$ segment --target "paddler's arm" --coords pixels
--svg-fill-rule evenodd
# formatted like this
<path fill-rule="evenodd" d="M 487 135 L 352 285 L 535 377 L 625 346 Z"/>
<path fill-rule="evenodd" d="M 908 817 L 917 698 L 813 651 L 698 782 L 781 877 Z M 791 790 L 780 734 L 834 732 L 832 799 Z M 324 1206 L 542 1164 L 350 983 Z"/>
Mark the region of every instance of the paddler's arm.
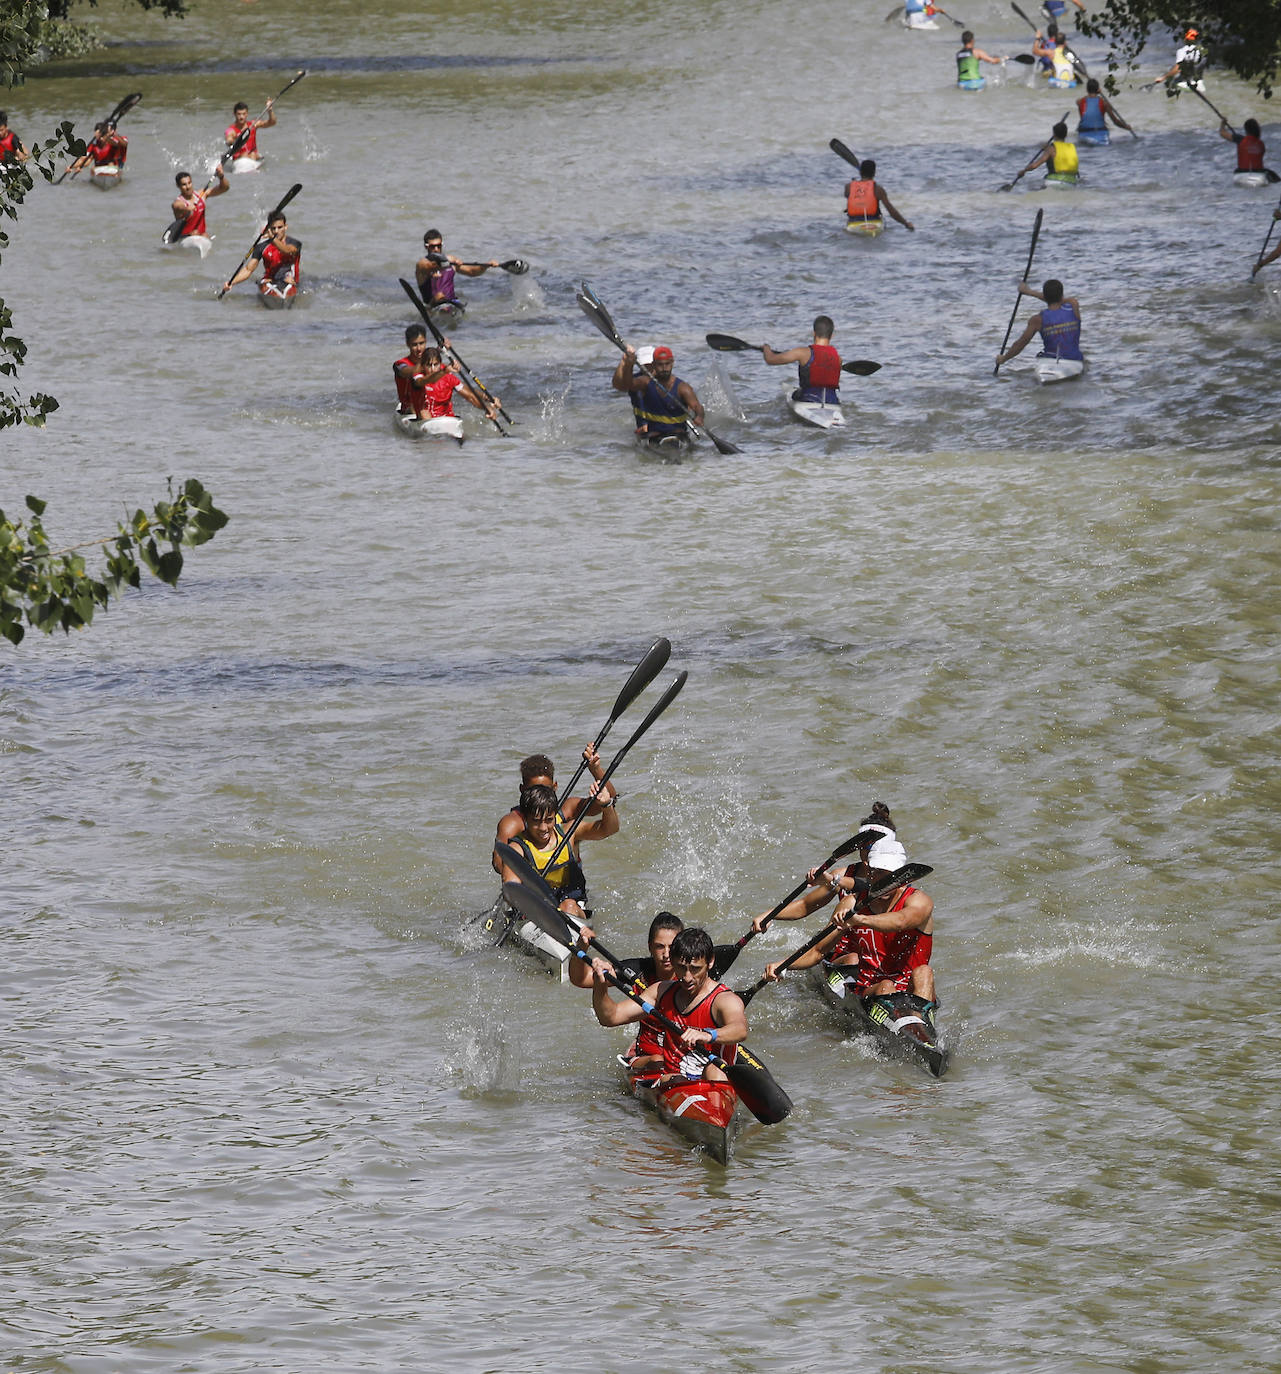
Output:
<path fill-rule="evenodd" d="M 599 979 L 592 988 L 593 1010 L 599 1023 L 604 1026 L 617 1026 L 630 1024 L 641 1019 L 644 1014 L 643 1008 L 631 998 L 614 999 L 609 996 L 609 984 Z M 651 1005 L 656 1004 L 664 985 L 656 982 L 639 995 Z"/>
<path fill-rule="evenodd" d="M 574 843 L 606 838 L 618 832 L 619 820 L 617 806 L 617 794 L 614 793 L 609 801 L 603 803 L 600 814 L 582 824 L 575 833 Z M 601 786 L 600 782 L 595 782 L 590 790 L 589 797 L 594 801 Z M 607 783 L 605 787 L 612 792 L 612 785 Z"/>
<path fill-rule="evenodd" d="M 460 274 L 470 277 L 477 277 L 483 274 L 492 267 L 500 266 L 496 259 L 484 263 L 466 264 L 451 257 L 451 262 Z"/>
<path fill-rule="evenodd" d="M 910 231 L 914 232 L 914 225 L 899 213 L 878 183 L 874 183 L 879 204 L 885 208 L 896 221 L 903 225 Z"/>
<path fill-rule="evenodd" d="M 704 414 L 702 405 L 689 383 L 681 382 L 677 388 L 677 397 L 685 407 L 692 415 L 694 423 L 701 426 L 704 422 Z"/>
<path fill-rule="evenodd" d="M 588 743 L 582 752 L 582 757 L 593 778 L 599 780 L 605 771 L 593 741 Z M 616 802 L 619 795 L 612 783 L 608 785 L 604 799 L 594 795 L 586 804 L 589 815 L 598 815 L 606 805 Z M 575 816 L 567 814 L 567 819 L 572 820 Z M 581 807 L 584 803 L 573 798 Z"/>
<path fill-rule="evenodd" d="M 615 390 L 627 393 L 639 389 L 647 385 L 647 379 L 634 377 L 635 349 L 628 347 L 619 361 L 612 375 L 611 384 Z"/>
<path fill-rule="evenodd" d="M 915 929 L 932 934 L 932 914 L 934 905 L 932 899 L 919 890 L 914 890 L 899 909 L 879 914 L 872 914 L 865 911 L 855 911 L 852 901 L 844 912 L 841 908 L 847 905 L 843 901 L 836 914 L 848 918 L 849 925 L 862 926 L 883 932 L 894 933 Z"/>
<path fill-rule="evenodd" d="M 603 960 L 598 959 L 584 960 L 575 954 L 569 959 L 568 966 L 569 980 L 574 986 L 585 989 L 593 988 L 598 981 L 605 981 L 596 977 L 595 965 L 607 966 Z M 583 925 L 580 929 L 578 937 L 573 948 L 587 954 L 590 940 L 596 935 L 590 926 Z"/>
<path fill-rule="evenodd" d="M 835 890 L 828 878 L 824 876 L 806 892 L 786 905 L 773 919 L 777 920 L 792 921 L 803 919 L 832 900 Z M 764 919 L 768 912 L 763 912 L 753 919 L 752 928 L 758 934 L 762 932 Z"/>
<path fill-rule="evenodd" d="M 739 1044 L 747 1038 L 748 1030 L 745 1008 L 740 998 L 732 992 L 726 991 L 717 996 L 711 1008 L 711 1017 L 717 1028 L 715 1034 L 698 1028 L 688 1027 L 681 1033 L 680 1039 L 683 1044 L 704 1046 L 715 1053 L 718 1045 Z"/>
<path fill-rule="evenodd" d="M 791 363 L 799 364 L 808 361 L 810 356 L 810 346 L 802 346 L 780 352 L 766 344 L 761 346 L 762 357 L 768 365 L 783 365 Z"/>
<path fill-rule="evenodd" d="M 222 166 L 219 162 L 214 169 L 218 184 L 204 192 L 206 200 L 215 196 L 223 194 L 230 189 Z"/>
<path fill-rule="evenodd" d="M 1047 163 L 1053 157 L 1053 147 L 1051 145 L 1042 149 L 1033 160 L 1029 162 L 1020 175 L 1024 175 Z"/>
<path fill-rule="evenodd" d="M 510 811 L 501 818 L 496 829 L 494 844 L 494 850 L 491 855 L 492 868 L 501 875 L 502 865 L 497 850 L 499 843 L 509 844 L 524 831 L 524 820 L 518 811 Z"/>
<path fill-rule="evenodd" d="M 257 119 L 253 121 L 254 125 L 256 129 L 264 129 L 275 127 L 277 123 L 276 116 L 274 110 L 273 98 L 266 101 L 265 107 L 267 114 L 266 118 Z"/>
<path fill-rule="evenodd" d="M 1018 355 L 1036 335 L 1039 331 L 1041 322 L 1041 316 L 1039 312 L 1031 318 L 1024 332 L 1014 344 L 997 358 L 998 364 L 1003 364 Z"/>
<path fill-rule="evenodd" d="M 834 946 L 841 932 L 833 931 L 828 937 L 789 965 L 789 969 L 802 970 L 817 965 Z M 788 970 L 779 973 L 778 966 L 786 960 L 779 960 L 766 965 L 763 976 L 770 982 L 780 981 Z"/>

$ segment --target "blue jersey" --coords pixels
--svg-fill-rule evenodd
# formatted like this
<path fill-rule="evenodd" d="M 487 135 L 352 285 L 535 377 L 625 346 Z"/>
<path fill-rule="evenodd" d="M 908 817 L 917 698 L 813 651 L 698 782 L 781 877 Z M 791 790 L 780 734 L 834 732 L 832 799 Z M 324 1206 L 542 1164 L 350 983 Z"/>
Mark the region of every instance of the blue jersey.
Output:
<path fill-rule="evenodd" d="M 1081 102 L 1081 113 L 1079 125 L 1079 130 L 1092 131 L 1106 130 L 1106 126 L 1101 97 L 1096 95 L 1087 95 Z"/>
<path fill-rule="evenodd" d="M 634 407 L 639 422 L 645 425 L 651 438 L 686 434 L 686 417 L 684 408 L 678 397 L 679 379 L 672 375 L 669 385 L 670 390 L 664 388 L 652 378 L 639 394 L 639 407 Z"/>
<path fill-rule="evenodd" d="M 1063 359 L 1082 360 L 1080 348 L 1080 320 L 1073 307 L 1065 303 L 1053 308 L 1047 308 L 1041 312 L 1040 332 L 1043 344 L 1043 354 Z"/>

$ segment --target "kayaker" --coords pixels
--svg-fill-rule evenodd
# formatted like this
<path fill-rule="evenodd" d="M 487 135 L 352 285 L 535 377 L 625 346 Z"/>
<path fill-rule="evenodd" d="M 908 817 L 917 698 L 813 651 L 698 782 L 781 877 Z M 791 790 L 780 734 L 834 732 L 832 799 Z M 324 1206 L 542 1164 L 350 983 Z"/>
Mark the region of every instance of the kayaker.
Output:
<path fill-rule="evenodd" d="M 444 251 L 442 233 L 433 227 L 424 232 L 423 244 L 425 255 L 416 262 L 415 275 L 420 294 L 431 308 L 459 302 L 454 289 L 456 273 L 471 277 L 479 276 L 491 268 L 500 266 L 497 258 L 481 263 L 465 263 L 459 258 Z"/>
<path fill-rule="evenodd" d="M 984 88 L 985 79 L 980 72 L 979 63 L 983 62 L 1000 66 L 1006 61 L 1006 57 L 993 57 L 975 46 L 975 35 L 971 30 L 965 30 L 962 35 L 962 47 L 956 52 L 957 75 L 957 84 L 960 89 L 977 90 Z"/>
<path fill-rule="evenodd" d="M 934 976 L 931 963 L 934 901 L 925 893 L 910 886 L 898 886 L 871 898 L 854 893 L 842 897 L 832 917 L 839 928 L 789 966 L 795 970 L 810 967 L 825 959 L 833 965 L 857 967 L 854 992 L 863 1000 L 908 992 L 931 1030 L 937 1001 Z M 866 861 L 871 882 L 895 872 L 908 861 L 903 845 L 894 837 L 882 837 L 870 847 Z M 779 961 L 768 964 L 763 972 L 770 981 L 780 980 Z"/>
<path fill-rule="evenodd" d="M 171 206 L 175 219 L 183 221 L 176 238 L 184 238 L 208 235 L 206 220 L 206 200 L 224 193 L 230 189 L 221 165 L 217 164 L 214 168 L 215 183 L 200 191 L 195 191 L 190 172 L 180 171 L 174 176 L 178 194 Z"/>
<path fill-rule="evenodd" d="M 233 109 L 233 124 L 225 129 L 225 143 L 231 147 L 248 127 L 250 131 L 247 138 L 237 151 L 236 155 L 237 159 L 244 158 L 261 161 L 262 155 L 257 146 L 257 134 L 259 130 L 274 127 L 277 122 L 273 107 L 273 100 L 267 99 L 265 107 L 265 117 L 250 120 L 248 104 L 241 102 L 236 103 Z"/>
<path fill-rule="evenodd" d="M 1047 84 L 1052 88 L 1063 89 L 1077 86 L 1076 73 L 1076 61 L 1068 49 L 1066 35 L 1061 31 L 1057 31 L 1054 41 L 1054 48 L 1050 58 L 1051 69 Z"/>
<path fill-rule="evenodd" d="M 1159 80 L 1165 83 L 1172 90 L 1184 89 L 1203 90 L 1201 79 L 1207 64 L 1206 50 L 1198 43 L 1199 33 L 1197 29 L 1189 27 L 1185 32 L 1183 45 L 1178 48 L 1173 65 Z"/>
<path fill-rule="evenodd" d="M 635 375 L 636 350 L 629 345 L 614 371 L 611 381 L 613 388 L 633 396 L 638 434 L 652 442 L 671 437 L 684 437 L 688 434 L 686 410 L 696 425 L 702 425 L 704 417 L 702 405 L 691 385 L 673 375 L 674 355 L 670 347 L 660 345 L 654 348 L 652 362 L 643 374 Z"/>
<path fill-rule="evenodd" d="M 1266 154 L 1266 148 L 1261 136 L 1261 126 L 1255 118 L 1248 118 L 1244 121 L 1242 134 L 1235 132 L 1224 118 L 1218 131 L 1221 138 L 1235 143 L 1237 155 L 1236 172 L 1264 172 L 1264 158 Z"/>
<path fill-rule="evenodd" d="M 126 161 L 128 141 L 127 137 L 119 133 L 106 121 L 96 122 L 94 137 L 87 146 L 85 154 L 68 165 L 67 172 L 74 174 L 88 167 L 114 166 L 123 167 Z"/>
<path fill-rule="evenodd" d="M 261 263 L 263 270 L 262 280 L 268 280 L 282 287 L 289 284 L 298 286 L 300 271 L 301 242 L 287 233 L 287 221 L 283 211 L 275 211 L 268 222 L 266 236 L 256 243 L 248 258 L 226 285 L 227 290 L 252 276 L 256 263 Z"/>
<path fill-rule="evenodd" d="M 497 826 L 494 844 L 513 843 L 516 837 L 524 833 L 525 823 L 521 808 L 526 792 L 533 786 L 543 786 L 557 792 L 552 759 L 544 754 L 534 754 L 521 761 L 519 799 L 517 805 L 502 817 Z M 617 806 L 619 794 L 611 781 L 603 799 L 567 797 L 557 814 L 557 819 L 564 824 L 571 823 L 586 806 L 589 814 L 599 814 L 604 805 Z M 604 768 L 594 744 L 590 741 L 583 751 L 582 757 L 592 777 L 597 780 L 604 774 Z M 501 873 L 501 864 L 496 852 L 492 855 L 493 868 Z M 398 392 L 401 383 L 397 376 Z"/>
<path fill-rule="evenodd" d="M 440 347 L 430 346 L 423 352 L 421 382 L 415 380 L 413 394 L 418 400 L 417 419 L 456 418 L 452 399 L 455 392 L 492 420 L 497 415 L 500 403 L 497 396 L 485 401 L 455 373 L 446 366 Z"/>
<path fill-rule="evenodd" d="M 558 818 L 555 788 L 535 784 L 524 792 L 520 808 L 525 830 L 511 841 L 541 872 L 552 890 L 560 910 L 580 920 L 585 917 L 586 883 L 578 852 L 582 843 L 606 838 L 618 832 L 619 824 L 615 794 L 595 819 L 582 821 L 564 844 L 569 828 Z M 519 882 L 521 877 L 500 860 L 500 870 L 504 882 Z M 589 791 L 593 799 L 601 788 L 598 780 Z"/>
<path fill-rule="evenodd" d="M 1047 180 L 1075 183 L 1079 177 L 1079 157 L 1075 145 L 1067 141 L 1068 135 L 1067 125 L 1060 121 L 1053 126 L 1051 141 L 1032 159 L 1019 175 L 1024 175 L 1043 165 L 1047 168 Z"/>
<path fill-rule="evenodd" d="M 914 233 L 914 225 L 897 211 L 881 186 L 875 181 L 876 163 L 871 159 L 865 159 L 859 165 L 859 177 L 846 183 L 843 189 L 846 197 L 847 221 L 882 222 L 881 207 L 889 212 L 892 218 Z"/>
<path fill-rule="evenodd" d="M 927 28 L 934 28 L 938 27 L 933 22 L 933 17 L 937 12 L 936 8 L 925 0 L 906 0 L 904 22 L 908 27 Z"/>
<path fill-rule="evenodd" d="M 626 961 L 642 975 L 634 990 L 639 991 L 653 983 L 672 978 L 671 945 L 684 926 L 682 919 L 669 911 L 660 911 L 651 921 L 647 936 L 648 958 Z M 611 971 L 618 972 L 604 958 L 590 955 L 590 942 L 597 933 L 589 926 L 583 926 L 575 947 L 589 956 L 586 960 L 575 957 L 571 959 L 568 966 L 571 983 L 584 989 L 594 987 L 597 981 L 605 981 L 604 972 Z"/>
<path fill-rule="evenodd" d="M 7 111 L 0 110 L 0 165 L 11 166 L 25 162 L 30 155 L 15 131 L 9 128 Z"/>
<path fill-rule="evenodd" d="M 813 321 L 813 341 L 810 345 L 777 352 L 768 345 L 761 345 L 762 356 L 768 365 L 796 364 L 798 368 L 799 386 L 793 393 L 793 399 L 834 405 L 839 404 L 839 388 L 841 376 L 841 361 L 839 353 L 830 343 L 835 329 L 831 318 L 822 314 Z"/>
<path fill-rule="evenodd" d="M 1043 0 L 1041 11 L 1044 16 L 1056 24 L 1063 18 L 1067 11 L 1068 0 Z M 1085 6 L 1081 0 L 1070 0 L 1078 12 L 1085 12 Z"/>
<path fill-rule="evenodd" d="M 1087 81 L 1087 94 L 1078 100 L 1079 121 L 1077 133 L 1080 141 L 1103 146 L 1111 141 L 1106 120 L 1111 119 L 1113 124 L 1134 134 L 1134 130 L 1115 110 L 1106 97 L 1101 94 L 1101 87 L 1097 79 L 1091 78 Z"/>
<path fill-rule="evenodd" d="M 1083 360 L 1080 344 L 1081 321 L 1079 303 L 1075 298 L 1065 297 L 1062 283 L 1056 279 L 1048 279 L 1039 292 L 1021 280 L 1018 285 L 1019 294 L 1032 296 L 1044 302 L 1046 308 L 1031 317 L 1023 333 L 996 361 L 999 366 L 1019 355 L 1039 331 L 1042 339 L 1042 356 L 1076 360 Z"/>
<path fill-rule="evenodd" d="M 1031 52 L 1036 61 L 1036 75 L 1048 75 L 1053 69 L 1053 59 L 1056 48 L 1056 39 L 1059 31 L 1056 25 L 1051 22 L 1043 36 L 1039 28 L 1035 33 Z"/>
<path fill-rule="evenodd" d="M 677 1037 L 652 1020 L 648 1026 L 656 1037 L 661 1035 L 661 1062 L 655 1075 L 660 1082 L 675 1079 L 725 1081 L 725 1072 L 693 1051 L 698 1047 L 733 1063 L 737 1045 L 747 1039 L 748 1027 L 744 1003 L 732 990 L 710 976 L 715 947 L 706 931 L 696 927 L 682 929 L 671 944 L 672 979 L 656 981 L 640 995 L 659 1012 L 683 1028 Z M 642 1007 L 629 998 L 613 1000 L 602 980 L 592 988 L 593 1010 L 602 1026 L 619 1026 L 641 1021 L 643 1030 L 647 1016 Z"/>
<path fill-rule="evenodd" d="M 1281 239 L 1279 239 L 1278 244 L 1269 252 L 1258 260 L 1252 272 L 1252 276 L 1262 267 L 1278 260 L 1281 256 Z M 1273 210 L 1273 221 L 1281 221 L 1281 207 Z"/>

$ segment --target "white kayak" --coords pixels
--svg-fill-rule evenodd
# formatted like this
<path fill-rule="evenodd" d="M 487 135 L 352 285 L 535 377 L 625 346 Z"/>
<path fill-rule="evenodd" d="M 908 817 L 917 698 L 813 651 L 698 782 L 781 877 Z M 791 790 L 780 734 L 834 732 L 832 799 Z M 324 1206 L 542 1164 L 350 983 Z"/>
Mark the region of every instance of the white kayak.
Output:
<path fill-rule="evenodd" d="M 162 241 L 162 248 L 167 252 L 197 252 L 202 260 L 207 256 L 212 246 L 213 237 L 204 235 L 190 235 L 171 240 Z"/>
<path fill-rule="evenodd" d="M 885 226 L 883 218 L 878 217 L 868 219 L 858 218 L 848 219 L 844 227 L 847 234 L 870 238 L 875 238 L 883 232 Z"/>
<path fill-rule="evenodd" d="M 258 284 L 258 300 L 265 308 L 278 310 L 292 308 L 297 294 L 297 286 L 292 280 L 277 282 L 263 277 Z"/>
<path fill-rule="evenodd" d="M 452 439 L 461 445 L 464 441 L 463 425 L 461 419 L 452 416 L 429 419 L 419 419 L 411 413 L 402 412 L 398 409 L 393 412 L 395 426 L 402 433 L 414 439 Z"/>
<path fill-rule="evenodd" d="M 1049 355 L 1040 355 L 1034 359 L 1037 381 L 1042 384 L 1049 384 L 1072 379 L 1082 375 L 1086 363 L 1083 359 L 1064 359 Z"/>
<path fill-rule="evenodd" d="M 264 159 L 249 157 L 235 157 L 226 168 L 230 172 L 236 174 L 244 174 L 257 172 L 261 169 Z"/>
<path fill-rule="evenodd" d="M 115 164 L 104 164 L 89 169 L 89 179 L 92 185 L 103 190 L 115 189 L 122 184 L 124 171 L 122 166 Z"/>
<path fill-rule="evenodd" d="M 1052 174 L 1047 174 L 1041 184 L 1044 189 L 1076 189 L 1080 184 L 1079 174 Z"/>
<path fill-rule="evenodd" d="M 936 20 L 926 15 L 924 11 L 918 11 L 913 14 L 905 14 L 901 21 L 902 25 L 909 30 L 926 31 L 937 31 L 941 27 Z"/>
<path fill-rule="evenodd" d="M 797 398 L 792 391 L 787 391 L 786 398 L 788 407 L 792 414 L 804 424 L 821 429 L 830 429 L 844 427 L 845 422 L 842 410 L 838 404 L 802 400 Z"/>
<path fill-rule="evenodd" d="M 1233 173 L 1233 185 L 1238 186 L 1252 188 L 1264 187 L 1270 183 L 1266 171 L 1242 171 L 1238 170 Z"/>

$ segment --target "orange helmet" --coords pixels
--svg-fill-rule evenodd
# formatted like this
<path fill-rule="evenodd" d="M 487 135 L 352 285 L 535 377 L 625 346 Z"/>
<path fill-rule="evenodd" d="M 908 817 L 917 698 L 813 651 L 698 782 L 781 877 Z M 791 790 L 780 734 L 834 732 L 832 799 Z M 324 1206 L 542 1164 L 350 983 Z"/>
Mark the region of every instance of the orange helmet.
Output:
<path fill-rule="evenodd" d="M 1193 28 L 1189 28 L 1184 35 L 1187 40 L 1194 40 L 1198 38 L 1199 34 L 1197 29 Z"/>

